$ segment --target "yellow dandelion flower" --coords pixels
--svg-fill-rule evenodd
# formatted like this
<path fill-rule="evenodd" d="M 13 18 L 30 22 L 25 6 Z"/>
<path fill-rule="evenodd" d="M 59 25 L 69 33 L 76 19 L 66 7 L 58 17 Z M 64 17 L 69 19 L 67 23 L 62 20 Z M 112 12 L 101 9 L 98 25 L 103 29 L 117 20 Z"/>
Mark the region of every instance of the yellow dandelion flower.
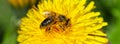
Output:
<path fill-rule="evenodd" d="M 107 23 L 103 21 L 103 19 L 104 18 L 100 17 L 99 18 L 100 12 L 97 12 L 91 11 L 94 7 L 95 9 L 94 3 L 92 0 L 85 8 L 86 0 L 51 0 L 45 1 L 47 0 L 42 0 L 42 3 L 40 4 L 38 4 L 38 8 L 33 7 L 33 8 L 28 11 L 27 16 L 27 17 L 22 18 L 21 21 L 20 26 L 20 30 L 18 30 L 18 35 L 19 33 L 17 40 L 19 43 L 20 44 L 106 44 L 108 43 L 108 39 L 106 38 L 106 34 L 101 31 L 102 27 L 107 25 Z"/>
<path fill-rule="evenodd" d="M 8 1 L 13 7 L 18 8 L 23 8 L 29 5 L 31 6 L 36 4 L 39 3 L 37 2 L 41 0 L 9 0 Z"/>

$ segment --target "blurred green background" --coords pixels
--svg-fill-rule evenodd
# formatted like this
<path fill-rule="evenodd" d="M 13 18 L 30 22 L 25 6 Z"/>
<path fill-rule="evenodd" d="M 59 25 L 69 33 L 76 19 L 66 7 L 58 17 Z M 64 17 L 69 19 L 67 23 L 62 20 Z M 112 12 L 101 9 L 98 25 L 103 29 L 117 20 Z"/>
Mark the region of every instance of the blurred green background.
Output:
<path fill-rule="evenodd" d="M 28 7 L 20 8 L 16 8 L 18 9 L 11 7 L 11 6 L 8 2 L 7 0 L 0 0 L 0 44 L 17 44 L 16 38 L 17 36 L 18 22 L 21 17 L 25 16 L 26 13 L 28 9 Z M 120 5 L 120 0 L 93 0 L 94 1 L 95 1 L 96 8 L 95 11 L 100 11 L 101 12 L 101 16 L 103 16 L 105 21 L 109 23 L 109 25 L 103 28 L 106 30 L 104 30 L 107 34 L 111 44 L 120 44 L 120 34 L 119 36 L 120 32 L 120 7 L 119 3 Z M 90 0 L 88 0 L 90 1 L 92 1 Z"/>

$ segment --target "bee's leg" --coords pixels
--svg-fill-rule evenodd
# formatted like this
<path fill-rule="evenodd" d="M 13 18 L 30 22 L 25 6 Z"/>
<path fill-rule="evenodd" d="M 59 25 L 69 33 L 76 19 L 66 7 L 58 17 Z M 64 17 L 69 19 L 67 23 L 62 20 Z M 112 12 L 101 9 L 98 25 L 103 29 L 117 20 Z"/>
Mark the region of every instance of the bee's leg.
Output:
<path fill-rule="evenodd" d="M 50 27 L 47 27 L 45 31 L 48 32 L 50 32 L 51 28 L 50 30 Z"/>
<path fill-rule="evenodd" d="M 59 25 L 60 27 L 60 29 L 61 27 L 63 31 L 65 31 L 64 26 Z"/>
<path fill-rule="evenodd" d="M 67 19 L 64 25 L 66 27 L 64 28 L 71 27 L 70 20 L 71 19 Z"/>
<path fill-rule="evenodd" d="M 67 20 L 65 24 L 67 26 L 69 24 L 70 20 L 71 19 L 67 19 Z"/>

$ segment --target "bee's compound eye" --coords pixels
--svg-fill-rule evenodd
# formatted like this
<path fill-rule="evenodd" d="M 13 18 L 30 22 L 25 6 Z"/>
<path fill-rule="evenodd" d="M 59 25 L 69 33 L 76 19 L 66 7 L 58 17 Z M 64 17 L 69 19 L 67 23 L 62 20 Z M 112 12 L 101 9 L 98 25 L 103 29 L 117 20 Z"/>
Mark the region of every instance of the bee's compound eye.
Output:
<path fill-rule="evenodd" d="M 47 18 L 41 23 L 40 27 L 48 26 L 50 24 L 54 21 L 53 18 L 49 17 Z"/>
<path fill-rule="evenodd" d="M 59 15 L 58 17 L 60 21 L 61 22 L 62 22 L 67 19 L 64 15 Z"/>

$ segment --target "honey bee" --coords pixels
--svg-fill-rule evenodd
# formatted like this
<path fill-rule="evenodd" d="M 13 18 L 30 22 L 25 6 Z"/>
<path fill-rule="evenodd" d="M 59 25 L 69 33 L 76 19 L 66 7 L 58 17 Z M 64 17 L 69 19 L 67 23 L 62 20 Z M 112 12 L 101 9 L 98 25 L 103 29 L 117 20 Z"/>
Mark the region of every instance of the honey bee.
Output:
<path fill-rule="evenodd" d="M 69 19 L 65 16 L 64 15 L 53 12 L 45 12 L 45 15 L 47 15 L 46 19 L 43 20 L 40 25 L 40 28 L 47 27 L 49 28 L 46 30 L 50 30 L 50 27 L 55 24 L 60 23 L 59 27 L 60 26 L 62 28 L 63 28 L 68 25 L 70 21 L 70 19 Z M 63 30 L 64 30 L 65 29 L 63 29 Z"/>

